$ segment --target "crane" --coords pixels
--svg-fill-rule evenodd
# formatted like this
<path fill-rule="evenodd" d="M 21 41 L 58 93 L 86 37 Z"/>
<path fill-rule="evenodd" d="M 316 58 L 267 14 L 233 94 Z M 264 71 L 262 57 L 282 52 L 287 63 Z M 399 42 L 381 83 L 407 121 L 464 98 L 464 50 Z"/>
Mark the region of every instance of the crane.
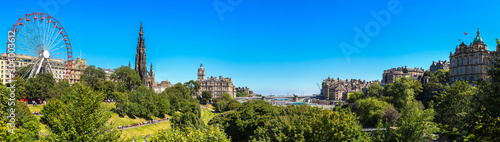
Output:
<path fill-rule="evenodd" d="M 320 86 L 318 82 L 317 85 L 320 92 L 318 93 L 319 95 L 322 91 L 321 87 Z"/>

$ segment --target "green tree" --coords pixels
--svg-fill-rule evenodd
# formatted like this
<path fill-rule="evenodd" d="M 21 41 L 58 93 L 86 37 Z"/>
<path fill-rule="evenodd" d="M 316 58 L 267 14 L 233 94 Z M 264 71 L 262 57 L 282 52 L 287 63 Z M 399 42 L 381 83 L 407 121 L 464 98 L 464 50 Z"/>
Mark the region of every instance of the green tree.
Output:
<path fill-rule="evenodd" d="M 463 141 L 464 136 L 468 133 L 462 129 L 464 125 L 466 116 L 472 109 L 470 103 L 471 105 L 471 100 L 473 96 L 473 91 L 469 85 L 467 81 L 456 81 L 452 85 L 445 88 L 446 91 L 442 93 L 440 97 L 438 98 L 438 102 L 436 108 L 437 115 L 436 118 L 436 122 L 440 123 L 442 129 L 444 134 L 451 140 Z"/>
<path fill-rule="evenodd" d="M 189 80 L 191 81 L 184 83 L 184 87 L 185 86 L 190 89 L 190 95 L 192 96 L 196 96 L 196 94 L 199 90 L 201 87 L 201 85 L 197 82 L 193 80 Z"/>
<path fill-rule="evenodd" d="M 194 128 L 190 127 L 184 128 L 174 127 L 167 129 L 163 129 L 158 132 L 158 135 L 151 137 L 151 141 L 154 142 L 175 141 L 182 141 L 203 142 L 230 142 L 231 140 L 224 132 L 223 130 L 216 126 L 209 126 L 206 128 Z"/>
<path fill-rule="evenodd" d="M 269 121 L 279 115 L 279 111 L 276 106 L 272 106 L 270 103 L 260 100 L 256 100 L 254 101 L 250 101 L 246 102 L 233 113 L 229 113 L 222 115 L 216 115 L 213 119 L 209 121 L 209 125 L 219 124 L 224 127 L 224 131 L 235 141 L 246 141 L 250 140 L 250 136 L 254 135 L 256 131 L 255 131 L 259 126 L 263 126 L 269 123 Z"/>
<path fill-rule="evenodd" d="M 66 93 L 71 91 L 71 89 L 70 85 L 67 81 L 61 80 L 59 81 L 55 84 L 55 85 L 53 89 L 49 90 L 48 90 L 50 95 L 51 94 L 54 98 L 59 99 Z"/>
<path fill-rule="evenodd" d="M 472 110 L 466 119 L 467 125 L 465 125 L 465 129 L 470 133 L 466 138 L 466 140 L 484 141 L 500 141 L 500 79 L 500 59 L 490 59 L 492 66 L 488 71 L 489 78 L 481 83 L 477 85 L 478 90 L 474 94 L 472 98 Z M 497 47 L 499 47 L 500 43 L 499 39 L 497 37 Z M 499 54 L 493 54 L 490 56 L 499 57 Z"/>
<path fill-rule="evenodd" d="M 16 127 L 22 126 L 24 122 L 23 120 L 28 117 L 31 116 L 31 113 L 26 103 L 19 101 L 17 101 L 14 107 L 15 111 Z"/>
<path fill-rule="evenodd" d="M 81 82 L 85 84 L 86 85 L 93 87 L 91 88 L 96 88 L 97 85 L 101 85 L 100 84 L 96 84 L 100 81 L 102 82 L 103 81 L 106 79 L 106 75 L 104 70 L 103 69 L 99 67 L 95 67 L 94 65 L 89 65 L 91 66 L 86 67 L 84 71 L 81 73 L 80 78 Z"/>
<path fill-rule="evenodd" d="M 116 101 L 115 105 L 117 110 L 118 110 L 118 114 L 121 116 L 127 115 L 128 111 L 129 113 L 129 108 L 130 104 L 128 99 L 128 95 L 127 93 L 115 92 L 114 91 L 113 95 L 116 99 Z"/>
<path fill-rule="evenodd" d="M 172 118 L 171 122 L 177 127 L 185 128 L 190 127 L 195 128 L 199 128 L 204 125 L 203 121 L 199 118 L 201 117 L 192 112 L 187 112 L 183 113 L 179 112 L 176 112 L 172 117 Z"/>
<path fill-rule="evenodd" d="M 38 119 L 35 116 L 31 115 L 26 117 L 21 121 L 23 122 L 22 126 L 22 130 L 21 128 L 19 133 L 17 133 L 20 137 L 17 139 L 20 141 L 34 141 L 38 140 L 40 136 L 39 133 L 41 129 L 40 123 Z"/>
<path fill-rule="evenodd" d="M 212 98 L 212 96 L 211 92 L 207 91 L 203 91 L 202 94 L 202 101 L 209 102 Z"/>
<path fill-rule="evenodd" d="M 170 102 L 170 111 L 169 115 L 172 115 L 177 111 L 184 113 L 185 112 L 190 112 L 194 113 L 198 116 L 200 116 L 201 112 L 200 108 L 199 101 L 191 96 L 190 93 L 190 89 L 182 84 L 181 83 L 177 83 L 177 84 L 164 90 L 160 95 L 165 95 L 168 99 Z"/>
<path fill-rule="evenodd" d="M 440 82 L 440 80 L 444 81 L 448 81 L 443 79 L 444 77 L 445 71 L 443 70 L 438 70 L 435 75 L 429 71 L 426 71 L 425 73 L 422 81 L 424 85 L 422 87 L 422 92 L 418 94 L 417 95 L 416 99 L 422 102 L 425 107 L 428 107 L 430 102 L 436 102 L 439 96 L 444 90 L 443 84 L 441 84 L 446 82 Z M 428 81 L 424 82 L 425 79 L 428 79 Z"/>
<path fill-rule="evenodd" d="M 241 103 L 235 100 L 232 100 L 228 102 L 227 105 L 226 110 L 223 111 L 228 111 L 235 110 L 241 106 Z"/>
<path fill-rule="evenodd" d="M 236 97 L 246 97 L 250 95 L 244 92 L 236 92 Z"/>
<path fill-rule="evenodd" d="M 224 92 L 221 97 L 215 98 L 213 101 L 215 102 L 212 105 L 214 106 L 216 111 L 218 112 L 222 112 L 230 110 L 234 110 L 233 109 L 240 106 L 239 101 L 238 104 L 234 103 L 235 102 L 234 98 L 233 98 L 226 92 Z M 232 108 L 226 109 L 228 108 L 230 103 L 233 103 L 231 107 Z"/>
<path fill-rule="evenodd" d="M 142 85 L 136 90 L 134 90 L 128 94 L 128 110 L 127 114 L 130 116 L 134 117 L 138 117 L 150 119 L 154 116 L 161 116 L 157 107 L 157 101 L 159 96 L 144 85 Z"/>
<path fill-rule="evenodd" d="M 377 97 L 377 98 L 381 97 L 384 89 L 384 87 L 383 87 L 378 83 L 376 82 L 372 84 L 366 89 L 367 95 L 368 96 L 373 97 Z"/>
<path fill-rule="evenodd" d="M 281 107 L 270 106 L 266 101 L 268 106 L 262 106 L 265 101 L 251 101 L 254 103 L 246 103 L 239 108 L 236 112 L 230 110 L 228 114 L 221 115 L 226 119 L 215 118 L 209 122 L 213 124 L 218 123 L 223 125 L 230 136 L 236 141 L 244 141 L 248 140 L 253 141 L 369 141 L 369 136 L 361 131 L 361 126 L 353 113 L 345 109 L 333 110 L 325 110 L 320 108 L 304 105 Z M 235 133 L 239 131 L 243 131 L 243 133 L 254 132 L 250 133 L 250 137 L 246 138 L 245 135 L 231 135 L 234 128 L 237 129 Z M 249 114 L 256 114 L 252 117 L 248 117 Z M 237 124 L 227 124 L 227 122 L 232 122 Z M 260 110 L 266 110 L 265 113 Z"/>
<path fill-rule="evenodd" d="M 25 81 L 24 79 L 19 76 L 17 76 L 13 79 L 16 80 L 16 81 L 11 84 L 14 86 L 15 86 L 15 96 L 16 94 L 15 98 L 18 100 L 24 98 L 26 96 Z M 7 86 L 11 86 L 9 83 Z"/>
<path fill-rule="evenodd" d="M 415 81 L 413 78 L 409 77 L 401 77 L 403 78 L 396 79 L 394 83 L 390 83 L 385 86 L 384 88 L 384 92 L 383 94 L 390 97 L 389 103 L 392 103 L 395 107 L 399 109 L 404 108 L 407 104 L 408 103 L 413 102 L 414 99 L 415 101 L 415 95 L 419 94 L 422 90 L 422 86 L 420 82 L 419 81 Z"/>
<path fill-rule="evenodd" d="M 120 68 L 116 69 L 114 73 L 110 76 L 111 79 L 122 83 L 117 83 L 119 89 L 130 90 L 137 89 L 141 84 L 141 79 L 138 73 L 134 70 L 127 66 L 121 66 Z"/>
<path fill-rule="evenodd" d="M 356 114 L 361 118 L 359 118 L 361 123 L 366 127 L 375 127 L 378 122 L 381 121 L 385 114 L 385 110 L 389 109 L 388 106 L 387 102 L 381 101 L 373 97 L 369 97 L 367 98 L 358 100 L 355 102 L 357 105 Z"/>
<path fill-rule="evenodd" d="M 423 110 L 416 108 L 417 102 L 410 102 L 403 108 L 400 119 L 398 120 L 396 125 L 396 129 L 394 130 L 388 127 L 386 128 L 387 132 L 386 141 L 424 141 L 436 139 L 436 133 L 439 132 L 439 128 L 437 126 L 433 121 L 435 113 L 433 108 Z"/>
<path fill-rule="evenodd" d="M 29 78 L 27 82 L 25 87 L 26 89 L 26 96 L 29 98 L 51 98 L 53 97 L 51 93 L 50 95 L 50 90 L 54 89 L 55 81 L 52 74 L 48 73 L 41 73 L 43 74 L 39 74 L 35 77 Z"/>
<path fill-rule="evenodd" d="M 437 82 L 441 83 L 445 83 L 449 82 L 449 70 L 446 70 L 441 69 L 437 70 L 434 74 L 434 75 L 437 79 Z"/>
<path fill-rule="evenodd" d="M 116 84 L 111 81 L 107 80 L 105 81 L 104 82 L 104 93 L 106 96 L 106 98 L 112 98 L 116 99 L 114 95 L 113 97 L 113 93 L 118 90 L 116 89 L 115 85 Z"/>
<path fill-rule="evenodd" d="M 349 94 L 347 102 L 352 103 L 353 103 L 360 99 L 366 98 L 366 95 L 363 93 L 359 91 L 355 91 L 357 92 L 353 92 Z"/>
<path fill-rule="evenodd" d="M 159 116 L 157 117 L 164 118 L 165 115 L 163 114 L 168 114 L 170 111 L 170 101 L 169 101 L 167 96 L 161 95 L 158 98 L 157 96 L 156 102 L 156 106 L 158 110 Z"/>
<path fill-rule="evenodd" d="M 44 114 L 41 119 L 41 122 L 46 125 L 49 131 L 53 133 L 55 137 L 65 141 L 116 141 L 120 136 L 120 132 L 108 122 L 111 116 L 110 112 L 106 110 L 102 103 L 104 96 L 103 94 L 93 92 L 88 86 L 77 85 L 70 93 L 74 93 L 74 101 L 71 101 L 66 104 L 59 100 L 51 99 L 48 104 L 43 107 L 42 112 Z"/>

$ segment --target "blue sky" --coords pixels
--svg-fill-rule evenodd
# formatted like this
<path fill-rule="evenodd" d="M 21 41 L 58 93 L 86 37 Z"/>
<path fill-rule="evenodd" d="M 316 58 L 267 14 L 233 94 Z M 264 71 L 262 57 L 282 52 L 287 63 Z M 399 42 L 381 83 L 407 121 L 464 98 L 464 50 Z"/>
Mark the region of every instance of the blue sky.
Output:
<path fill-rule="evenodd" d="M 464 38 L 467 44 L 475 36 L 478 27 L 481 31 L 481 35 L 490 50 L 495 50 L 495 38 L 500 36 L 500 26 L 498 26 L 498 11 L 499 1 L 471 1 L 459 0 L 449 1 L 395 0 L 367 0 L 363 1 L 341 0 L 328 1 L 324 0 L 269 0 L 180 0 L 154 1 L 150 0 L 134 1 L 90 0 L 18 0 L 3 2 L 1 10 L 0 28 L 6 33 L 2 37 L 7 38 L 7 32 L 17 20 L 27 13 L 44 12 L 54 16 L 64 27 L 72 42 L 74 54 L 87 59 L 87 64 L 105 68 L 116 68 L 134 61 L 140 22 L 143 21 L 148 67 L 152 61 L 157 81 L 168 80 L 174 83 L 195 80 L 198 66 L 202 60 L 208 76 L 218 76 L 231 77 L 235 86 L 248 86 L 257 93 L 267 94 L 310 94 L 320 92 L 316 84 L 328 77 L 347 79 L 381 80 L 383 70 L 399 66 L 418 67 L 428 69 L 432 61 L 448 60 L 451 47 L 458 45 L 458 39 L 463 39 L 463 32 L 470 33 Z M 343 52 L 340 43 L 355 45 L 356 27 L 365 32 L 365 26 L 378 21 L 370 14 L 372 10 L 376 13 L 389 10 L 395 4 L 399 12 L 390 14 L 391 18 L 384 27 L 378 23 L 380 29 L 369 37 L 370 42 L 363 47 L 355 47 L 360 52 L 348 55 Z M 228 10 L 222 13 L 216 10 L 214 3 L 221 9 Z M 369 30 L 376 31 L 372 26 Z"/>

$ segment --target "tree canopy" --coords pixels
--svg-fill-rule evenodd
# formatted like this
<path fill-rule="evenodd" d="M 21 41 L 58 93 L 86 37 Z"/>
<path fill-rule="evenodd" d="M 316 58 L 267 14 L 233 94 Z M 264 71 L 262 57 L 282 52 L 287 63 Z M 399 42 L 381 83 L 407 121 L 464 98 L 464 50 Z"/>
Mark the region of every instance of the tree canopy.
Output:
<path fill-rule="evenodd" d="M 119 138 L 120 134 L 116 127 L 111 126 L 109 122 L 107 122 L 110 117 L 110 112 L 105 109 L 102 103 L 104 96 L 104 94 L 93 92 L 88 86 L 78 85 L 69 93 L 74 95 L 74 100 L 66 103 L 56 99 L 51 99 L 48 104 L 43 107 L 42 111 L 43 115 L 40 121 L 46 125 L 55 138 L 59 141 L 115 141 Z"/>

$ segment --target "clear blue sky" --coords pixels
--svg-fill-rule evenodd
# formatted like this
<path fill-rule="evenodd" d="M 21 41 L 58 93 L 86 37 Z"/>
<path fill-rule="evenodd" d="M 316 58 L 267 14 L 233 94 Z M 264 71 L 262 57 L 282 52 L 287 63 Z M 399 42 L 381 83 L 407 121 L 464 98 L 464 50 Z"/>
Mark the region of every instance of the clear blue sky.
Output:
<path fill-rule="evenodd" d="M 51 14 L 62 24 L 68 33 L 73 46 L 74 55 L 80 55 L 87 60 L 87 64 L 105 68 L 116 68 L 134 61 L 140 22 L 143 21 L 148 65 L 153 63 L 157 81 L 168 80 L 174 83 L 197 79 L 197 70 L 202 60 L 208 76 L 218 76 L 231 77 L 235 86 L 248 86 L 257 93 L 267 94 L 310 94 L 320 92 L 316 84 L 329 76 L 336 78 L 347 79 L 381 80 L 383 70 L 399 66 L 420 67 L 428 69 L 432 61 L 448 60 L 451 47 L 455 47 L 465 31 L 470 34 L 464 38 L 467 43 L 471 41 L 470 36 L 475 37 L 477 28 L 481 28 L 481 35 L 490 50 L 495 50 L 495 38 L 500 36 L 498 1 L 467 1 L 461 0 L 445 1 L 399 0 L 399 8 L 403 8 L 396 14 L 391 14 L 391 20 L 370 38 L 370 43 L 363 48 L 358 48 L 360 52 L 348 56 L 349 61 L 339 45 L 344 42 L 354 46 L 354 39 L 356 35 L 355 26 L 365 31 L 365 26 L 377 20 L 369 13 L 388 9 L 389 0 L 366 0 L 362 1 L 344 0 L 329 1 L 325 0 L 243 0 L 230 3 L 226 0 L 175 0 L 161 1 L 143 0 L 139 1 L 85 0 L 17 0 L 2 2 L 0 27 L 5 33 L 1 35 L 5 40 L 8 31 L 16 21 L 27 13 L 44 12 Z M 218 4 L 220 9 L 233 9 L 219 15 L 214 7 L 214 2 Z M 47 10 L 43 3 L 50 3 Z"/>

